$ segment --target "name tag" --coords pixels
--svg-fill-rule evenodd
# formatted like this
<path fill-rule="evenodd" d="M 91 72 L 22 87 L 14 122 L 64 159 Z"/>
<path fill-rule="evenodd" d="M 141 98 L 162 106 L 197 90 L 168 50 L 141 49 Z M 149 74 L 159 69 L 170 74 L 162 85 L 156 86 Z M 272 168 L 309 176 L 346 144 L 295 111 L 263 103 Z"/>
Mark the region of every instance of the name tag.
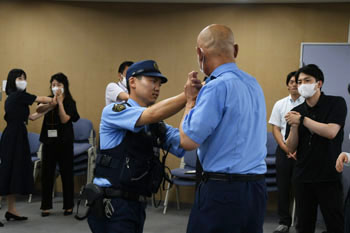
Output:
<path fill-rule="evenodd" d="M 57 130 L 48 130 L 48 137 L 50 138 L 57 137 L 58 133 L 57 135 Z"/>

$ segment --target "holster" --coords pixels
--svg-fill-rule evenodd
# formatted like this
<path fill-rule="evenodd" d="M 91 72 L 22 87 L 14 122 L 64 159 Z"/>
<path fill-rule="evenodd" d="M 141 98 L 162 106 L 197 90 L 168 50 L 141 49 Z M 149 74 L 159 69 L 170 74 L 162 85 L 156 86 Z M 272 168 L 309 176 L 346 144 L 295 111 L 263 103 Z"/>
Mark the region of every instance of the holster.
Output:
<path fill-rule="evenodd" d="M 77 206 L 77 211 L 75 217 L 76 219 L 81 220 L 85 219 L 89 215 L 91 214 L 98 218 L 105 216 L 105 212 L 103 202 L 104 197 L 104 193 L 103 188 L 100 187 L 92 183 L 90 183 L 84 186 L 83 186 L 80 192 L 79 198 Z M 79 215 L 79 207 L 81 200 L 85 201 L 88 208 L 85 214 L 82 216 Z"/>

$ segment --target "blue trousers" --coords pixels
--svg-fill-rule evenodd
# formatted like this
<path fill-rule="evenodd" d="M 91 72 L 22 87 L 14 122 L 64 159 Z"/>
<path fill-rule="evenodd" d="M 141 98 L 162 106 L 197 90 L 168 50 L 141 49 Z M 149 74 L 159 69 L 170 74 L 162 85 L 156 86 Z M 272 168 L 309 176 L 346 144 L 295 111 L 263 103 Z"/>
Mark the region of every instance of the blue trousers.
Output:
<path fill-rule="evenodd" d="M 93 233 L 142 233 L 146 216 L 145 211 L 147 203 L 143 202 L 135 201 L 130 201 L 119 198 L 113 198 L 112 201 L 112 205 L 115 211 L 111 218 L 98 218 L 92 215 L 88 216 L 88 223 L 90 228 Z"/>
<path fill-rule="evenodd" d="M 263 233 L 263 225 L 266 208 L 267 195 L 265 179 L 256 181 L 216 181 L 210 180 L 206 182 L 202 182 L 198 188 L 196 194 L 195 202 L 190 215 L 186 233 Z"/>

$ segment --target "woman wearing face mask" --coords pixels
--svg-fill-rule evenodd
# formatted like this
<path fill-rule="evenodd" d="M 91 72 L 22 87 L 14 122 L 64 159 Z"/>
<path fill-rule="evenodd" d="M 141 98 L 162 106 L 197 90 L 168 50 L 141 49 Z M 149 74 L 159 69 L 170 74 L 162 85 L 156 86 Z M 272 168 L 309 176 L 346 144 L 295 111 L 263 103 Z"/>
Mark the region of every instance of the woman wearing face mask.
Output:
<path fill-rule="evenodd" d="M 26 73 L 20 69 L 12 69 L 8 75 L 6 89 L 7 98 L 5 102 L 5 114 L 4 118 L 7 123 L 7 125 L 2 135 L 0 143 L 0 196 L 7 196 L 8 210 L 5 215 L 6 221 L 15 220 L 27 220 L 28 217 L 20 216 L 15 207 L 15 194 L 27 195 L 32 193 L 34 185 L 32 166 L 29 143 L 27 133 L 26 125 L 28 121 L 29 111 L 29 105 L 33 105 L 33 102 L 45 103 L 49 103 L 53 101 L 53 99 L 49 97 L 32 95 L 26 92 L 27 81 L 26 80 Z M 34 120 L 30 116 L 29 120 Z"/>
<path fill-rule="evenodd" d="M 53 99 L 55 100 L 50 104 L 40 104 L 37 109 L 37 114 L 45 114 L 40 136 L 40 140 L 43 144 L 42 157 L 42 183 L 42 198 L 41 207 L 42 211 L 41 216 L 45 217 L 50 215 L 49 209 L 52 209 L 52 192 L 54 183 L 56 166 L 57 162 L 59 166 L 63 189 L 63 207 L 65 216 L 71 215 L 74 204 L 73 161 L 73 145 L 74 135 L 72 122 L 76 122 L 80 117 L 77 111 L 76 104 L 70 93 L 68 78 L 62 73 L 57 73 L 51 77 L 50 84 Z"/>

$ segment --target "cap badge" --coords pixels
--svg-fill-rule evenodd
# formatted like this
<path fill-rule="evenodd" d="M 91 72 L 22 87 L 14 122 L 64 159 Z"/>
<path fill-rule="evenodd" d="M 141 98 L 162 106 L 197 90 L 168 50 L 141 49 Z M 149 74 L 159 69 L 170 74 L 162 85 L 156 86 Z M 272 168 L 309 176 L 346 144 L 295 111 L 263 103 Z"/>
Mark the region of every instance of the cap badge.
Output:
<path fill-rule="evenodd" d="M 155 69 L 155 70 L 159 71 L 159 68 L 156 62 L 154 62 L 153 65 Z"/>

